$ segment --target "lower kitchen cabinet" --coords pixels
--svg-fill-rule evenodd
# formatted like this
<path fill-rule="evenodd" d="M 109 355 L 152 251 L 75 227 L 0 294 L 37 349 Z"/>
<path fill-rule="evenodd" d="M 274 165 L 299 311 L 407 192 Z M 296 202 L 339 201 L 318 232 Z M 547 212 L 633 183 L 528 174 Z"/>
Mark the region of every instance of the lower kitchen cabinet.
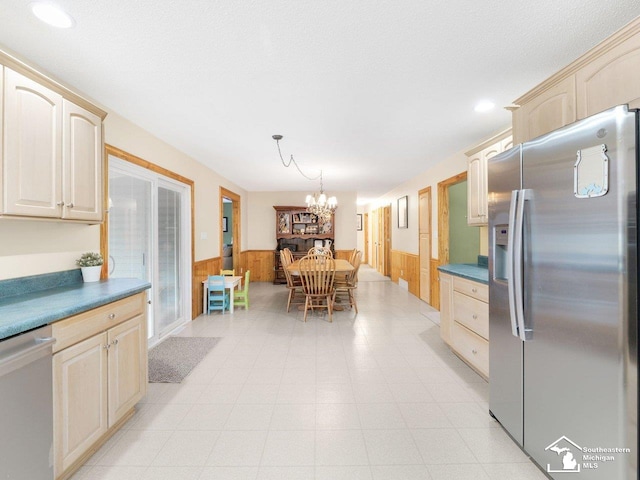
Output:
<path fill-rule="evenodd" d="M 53 356 L 54 402 L 54 469 L 56 479 L 68 478 L 133 412 L 133 407 L 145 395 L 147 386 L 147 347 L 144 293 L 133 296 L 53 324 L 53 333 L 58 340 L 59 350 Z"/>
<path fill-rule="evenodd" d="M 485 378 L 489 378 L 489 341 L 488 286 L 483 284 L 460 277 L 440 272 L 440 303 L 441 336 L 456 354 Z"/>

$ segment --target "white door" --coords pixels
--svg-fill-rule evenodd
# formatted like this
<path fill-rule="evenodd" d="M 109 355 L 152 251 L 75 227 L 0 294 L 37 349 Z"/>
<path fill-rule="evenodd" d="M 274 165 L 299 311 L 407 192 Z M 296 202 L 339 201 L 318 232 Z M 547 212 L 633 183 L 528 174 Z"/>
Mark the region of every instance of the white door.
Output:
<path fill-rule="evenodd" d="M 114 157 L 109 156 L 109 277 L 114 278 L 139 278 L 150 282 L 153 288 L 149 291 L 150 307 L 148 311 L 148 337 L 151 346 L 170 332 L 190 319 L 191 292 L 190 267 L 191 262 L 190 245 L 190 187 L 151 171 Z"/>

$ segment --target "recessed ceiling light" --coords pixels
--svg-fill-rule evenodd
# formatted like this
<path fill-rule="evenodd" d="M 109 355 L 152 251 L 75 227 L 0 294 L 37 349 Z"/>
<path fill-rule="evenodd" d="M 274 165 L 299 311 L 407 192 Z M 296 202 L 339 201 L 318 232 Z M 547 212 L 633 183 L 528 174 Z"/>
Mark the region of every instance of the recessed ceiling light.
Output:
<path fill-rule="evenodd" d="M 492 102 L 487 100 L 484 100 L 477 103 L 474 108 L 475 111 L 480 113 L 485 112 L 492 110 L 495 106 L 496 105 Z"/>
<path fill-rule="evenodd" d="M 54 4 L 46 2 L 34 2 L 30 4 L 33 14 L 42 21 L 52 26 L 59 28 L 72 28 L 75 24 L 74 19 L 59 7 Z"/>

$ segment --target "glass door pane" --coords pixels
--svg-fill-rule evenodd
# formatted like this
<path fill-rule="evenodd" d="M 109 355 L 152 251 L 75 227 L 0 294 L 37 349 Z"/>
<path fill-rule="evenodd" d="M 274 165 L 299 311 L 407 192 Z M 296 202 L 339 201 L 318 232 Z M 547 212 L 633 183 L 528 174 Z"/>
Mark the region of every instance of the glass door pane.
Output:
<path fill-rule="evenodd" d="M 153 184 L 151 180 L 135 177 L 128 173 L 111 166 L 109 172 L 109 213 L 108 217 L 109 225 L 109 277 L 114 278 L 137 278 L 151 282 L 152 274 L 152 190 Z M 148 339 L 155 335 L 152 311 L 149 308 Z M 153 292 L 149 292 L 149 298 L 153 298 Z"/>
<path fill-rule="evenodd" d="M 182 318 L 183 307 L 182 303 L 181 286 L 182 282 L 181 275 L 182 268 L 181 259 L 182 242 L 181 233 L 182 220 L 181 215 L 182 206 L 181 201 L 181 193 L 159 185 L 158 190 L 158 299 L 159 303 L 158 318 L 158 328 L 161 337 L 168 330 L 172 329 Z"/>

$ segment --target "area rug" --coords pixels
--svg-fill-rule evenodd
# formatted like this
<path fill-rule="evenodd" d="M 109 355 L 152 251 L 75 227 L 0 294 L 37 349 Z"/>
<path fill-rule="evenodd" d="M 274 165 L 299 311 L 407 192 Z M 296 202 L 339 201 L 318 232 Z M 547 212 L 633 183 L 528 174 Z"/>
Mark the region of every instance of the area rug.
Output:
<path fill-rule="evenodd" d="M 216 344 L 221 339 L 214 337 L 169 337 L 161 343 L 149 350 L 148 356 L 149 378 L 149 383 L 180 383 L 191 371 L 209 352 Z"/>

